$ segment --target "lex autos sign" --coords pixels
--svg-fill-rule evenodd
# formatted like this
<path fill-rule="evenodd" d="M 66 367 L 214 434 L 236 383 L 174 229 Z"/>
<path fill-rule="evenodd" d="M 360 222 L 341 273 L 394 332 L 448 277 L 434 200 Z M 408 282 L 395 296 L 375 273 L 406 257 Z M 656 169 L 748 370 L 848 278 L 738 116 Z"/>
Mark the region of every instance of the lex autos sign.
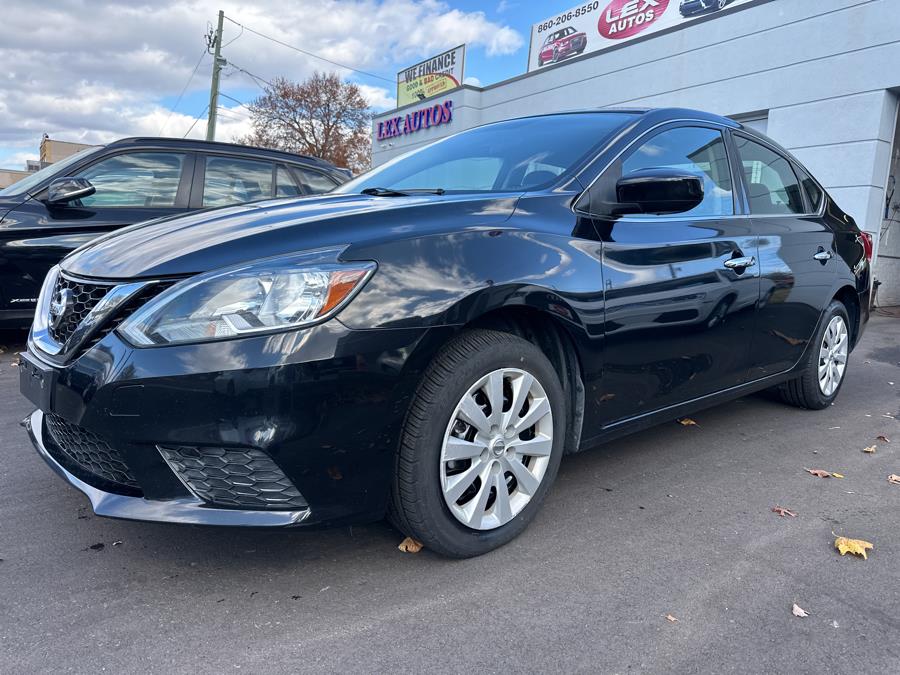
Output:
<path fill-rule="evenodd" d="M 676 29 L 705 16 L 713 17 L 718 13 L 759 0 L 591 0 L 540 22 L 532 27 L 528 69 L 530 71 L 561 62 L 584 53 L 597 52 L 628 41 L 668 29 Z"/>

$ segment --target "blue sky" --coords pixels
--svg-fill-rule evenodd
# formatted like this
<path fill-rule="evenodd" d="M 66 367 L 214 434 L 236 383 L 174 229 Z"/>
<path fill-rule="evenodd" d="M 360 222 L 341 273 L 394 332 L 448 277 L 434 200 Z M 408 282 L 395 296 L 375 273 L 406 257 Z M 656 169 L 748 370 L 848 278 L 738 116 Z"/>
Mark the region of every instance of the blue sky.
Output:
<path fill-rule="evenodd" d="M 4 7 L 4 36 L 0 49 L 0 167 L 21 168 L 27 158 L 36 158 L 42 133 L 55 139 L 98 144 L 131 134 L 182 136 L 199 116 L 190 136 L 203 135 L 212 57 L 205 55 L 194 77 L 188 80 L 203 50 L 203 35 L 219 8 L 240 23 L 336 61 L 392 80 L 400 69 L 457 44 L 467 43 L 466 76 L 487 85 L 525 72 L 530 25 L 572 5 L 572 1 L 549 2 L 450 0 L 203 0 L 146 0 L 138 5 L 127 0 L 91 0 L 94 11 L 86 14 L 78 0 L 6 0 Z M 282 76 L 299 81 L 316 70 L 336 70 L 331 66 L 225 23 L 225 56 L 230 62 L 266 79 Z M 341 74 L 360 85 L 375 111 L 391 106 L 396 87 L 390 82 L 345 71 Z M 248 130 L 247 112 L 237 102 L 222 99 L 217 140 L 231 140 Z M 257 83 L 231 66 L 223 72 L 222 91 L 241 102 L 249 102 L 262 92 Z M 184 95 L 178 103 L 178 95 L 188 81 Z"/>

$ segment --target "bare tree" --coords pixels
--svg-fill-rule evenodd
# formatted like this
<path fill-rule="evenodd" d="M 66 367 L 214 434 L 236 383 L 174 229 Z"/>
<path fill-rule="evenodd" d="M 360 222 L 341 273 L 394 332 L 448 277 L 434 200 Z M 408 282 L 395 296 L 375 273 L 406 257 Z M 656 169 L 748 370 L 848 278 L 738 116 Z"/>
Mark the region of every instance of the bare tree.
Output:
<path fill-rule="evenodd" d="M 248 106 L 251 111 L 253 131 L 249 136 L 234 139 L 239 143 L 317 156 L 358 173 L 369 168 L 371 160 L 370 112 L 368 106 L 357 85 L 343 81 L 335 74 L 316 74 L 303 82 L 295 83 L 283 78 L 276 78 L 263 95 Z"/>

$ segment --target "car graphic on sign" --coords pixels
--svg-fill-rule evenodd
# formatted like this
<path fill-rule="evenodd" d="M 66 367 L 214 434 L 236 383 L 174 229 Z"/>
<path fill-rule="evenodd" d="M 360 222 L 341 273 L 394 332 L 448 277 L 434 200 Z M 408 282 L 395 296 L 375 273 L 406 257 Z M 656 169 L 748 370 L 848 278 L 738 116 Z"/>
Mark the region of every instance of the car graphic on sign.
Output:
<path fill-rule="evenodd" d="M 555 63 L 570 56 L 580 54 L 586 49 L 587 37 L 586 33 L 577 31 L 572 26 L 567 26 L 548 35 L 543 44 L 538 56 L 538 67 L 542 66 L 546 63 Z"/>
<path fill-rule="evenodd" d="M 687 17 L 701 13 L 722 10 L 733 0 L 682 0 L 679 8 L 682 16 Z"/>

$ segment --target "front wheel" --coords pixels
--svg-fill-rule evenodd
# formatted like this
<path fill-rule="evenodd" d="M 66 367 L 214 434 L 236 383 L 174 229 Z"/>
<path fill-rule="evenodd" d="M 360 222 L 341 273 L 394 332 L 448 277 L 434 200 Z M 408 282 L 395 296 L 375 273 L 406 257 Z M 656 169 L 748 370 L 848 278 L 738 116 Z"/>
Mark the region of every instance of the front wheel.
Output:
<path fill-rule="evenodd" d="M 396 459 L 390 518 L 403 532 L 443 555 L 461 558 L 478 556 L 505 544 L 522 532 L 537 512 L 555 477 L 564 448 L 566 408 L 562 387 L 551 363 L 535 345 L 517 336 L 489 330 L 472 330 L 459 335 L 440 352 L 428 369 L 410 407 Z"/>
<path fill-rule="evenodd" d="M 777 391 L 783 401 L 798 407 L 817 410 L 826 408 L 835 400 L 843 383 L 847 368 L 850 346 L 849 318 L 845 306 L 837 300 L 833 300 L 826 310 L 819 328 L 808 351 L 805 368 L 800 376 L 779 386 Z"/>

